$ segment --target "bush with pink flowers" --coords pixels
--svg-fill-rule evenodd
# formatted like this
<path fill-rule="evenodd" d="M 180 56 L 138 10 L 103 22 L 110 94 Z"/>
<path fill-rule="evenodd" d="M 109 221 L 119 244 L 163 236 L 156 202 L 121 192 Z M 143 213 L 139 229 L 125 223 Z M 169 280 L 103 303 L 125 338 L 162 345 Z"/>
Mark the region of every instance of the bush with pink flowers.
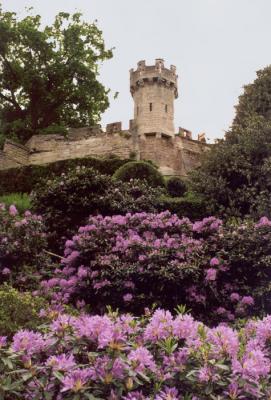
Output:
<path fill-rule="evenodd" d="M 160 214 L 140 213 L 109 217 L 90 217 L 88 225 L 80 228 L 78 234 L 66 242 L 65 253 L 61 267 L 56 269 L 53 277 L 47 281 L 42 282 L 42 292 L 50 294 L 55 302 L 64 301 L 81 306 L 88 305 L 94 310 L 102 312 L 108 304 L 116 308 L 139 314 L 154 303 L 159 306 L 172 310 L 180 304 L 192 310 L 194 316 L 207 322 L 228 321 L 254 313 L 267 311 L 270 307 L 270 289 L 266 283 L 271 275 L 271 221 L 262 219 L 260 224 L 245 224 L 238 226 L 223 226 L 222 221 L 211 217 L 192 223 L 187 219 L 180 219 L 166 211 Z"/>
<path fill-rule="evenodd" d="M 119 400 L 239 400 L 269 399 L 271 395 L 271 361 L 270 350 L 271 328 L 271 316 L 258 320 L 251 320 L 239 331 L 225 325 L 210 328 L 195 320 L 188 314 L 173 315 L 168 311 L 157 309 L 153 315 L 137 318 L 127 314 L 120 315 L 113 313 L 101 316 L 82 315 L 78 317 L 72 317 L 64 314 L 60 315 L 48 325 L 43 326 L 43 331 L 22 330 L 17 332 L 11 341 L 7 341 L 5 337 L 0 337 L 0 398 L 7 400 L 21 399 L 52 400 L 90 400 L 98 399 Z"/>
<path fill-rule="evenodd" d="M 0 282 L 8 281 L 12 283 L 21 281 L 22 287 L 27 277 L 21 275 L 26 271 L 22 268 L 28 266 L 28 267 L 33 266 L 35 270 L 34 273 L 38 273 L 39 268 L 45 265 L 47 258 L 44 250 L 46 249 L 47 241 L 44 226 L 41 217 L 33 214 L 29 211 L 26 211 L 23 217 L 18 215 L 17 208 L 13 205 L 7 208 L 4 204 L 0 204 Z M 35 278 L 32 271 L 32 278 Z"/>

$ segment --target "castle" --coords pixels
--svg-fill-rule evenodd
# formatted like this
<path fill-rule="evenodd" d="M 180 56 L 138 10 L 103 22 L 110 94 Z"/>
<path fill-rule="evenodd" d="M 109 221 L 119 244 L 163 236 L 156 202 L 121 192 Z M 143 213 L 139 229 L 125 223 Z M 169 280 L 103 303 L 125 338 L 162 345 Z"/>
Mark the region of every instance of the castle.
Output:
<path fill-rule="evenodd" d="M 193 140 L 191 132 L 181 127 L 175 134 L 174 121 L 174 101 L 178 96 L 178 91 L 176 67 L 171 65 L 169 69 L 165 67 L 163 59 L 155 59 L 155 65 L 147 66 L 144 60 L 139 62 L 136 70 L 130 69 L 130 91 L 134 101 L 134 117 L 130 122 L 129 130 L 123 130 L 121 122 L 109 123 L 104 131 L 99 125 L 93 127 L 75 128 L 70 128 L 66 137 L 57 134 L 43 135 L 34 135 L 24 146 L 7 139 L 3 149 L 0 153 L 0 169 L 6 169 L 28 165 L 46 164 L 60 160 L 92 156 L 101 157 L 116 155 L 122 158 L 134 158 L 138 160 L 152 160 L 159 166 L 159 170 L 165 175 L 173 175 L 186 176 L 189 171 L 199 165 L 201 154 L 209 148 L 205 140 L 204 134 L 199 135 L 197 140 Z"/>

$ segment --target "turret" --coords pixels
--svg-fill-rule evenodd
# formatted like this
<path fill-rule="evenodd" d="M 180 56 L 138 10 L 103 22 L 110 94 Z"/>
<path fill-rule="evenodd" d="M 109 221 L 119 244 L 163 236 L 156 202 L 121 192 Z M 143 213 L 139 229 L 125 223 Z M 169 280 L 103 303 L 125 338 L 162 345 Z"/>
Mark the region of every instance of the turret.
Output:
<path fill-rule="evenodd" d="M 174 101 L 178 96 L 176 67 L 171 64 L 170 69 L 164 67 L 164 59 L 156 59 L 154 66 L 147 66 L 144 60 L 139 62 L 136 70 L 130 69 L 130 88 L 131 94 L 134 100 L 134 124 L 139 136 L 152 133 L 160 133 L 174 137 Z"/>

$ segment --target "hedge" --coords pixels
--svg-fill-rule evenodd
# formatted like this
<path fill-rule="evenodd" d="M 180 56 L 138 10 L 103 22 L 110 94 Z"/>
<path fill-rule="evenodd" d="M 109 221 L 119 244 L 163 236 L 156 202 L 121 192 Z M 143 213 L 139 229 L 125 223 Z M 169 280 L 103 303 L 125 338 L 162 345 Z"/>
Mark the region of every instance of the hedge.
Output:
<path fill-rule="evenodd" d="M 180 217 L 187 217 L 192 220 L 196 220 L 201 219 L 207 216 L 206 205 L 201 198 L 197 198 L 189 192 L 185 197 L 177 197 L 161 196 L 158 202 L 158 210 L 160 211 L 169 210 L 171 213 L 176 214 Z"/>
<path fill-rule="evenodd" d="M 144 161 L 130 161 L 116 170 L 113 176 L 116 179 L 126 182 L 130 181 L 132 179 L 138 179 L 147 181 L 148 184 L 153 187 L 164 187 L 164 179 L 161 173 L 152 165 L 148 162 Z"/>
<path fill-rule="evenodd" d="M 47 178 L 54 174 L 59 175 L 63 172 L 65 172 L 69 169 L 79 166 L 91 167 L 97 170 L 101 173 L 111 175 L 119 168 L 130 160 L 128 159 L 121 159 L 117 157 L 106 158 L 85 157 L 87 158 L 82 158 L 63 160 L 44 165 L 31 165 L 18 168 L 14 168 L 6 170 L 0 170 L 0 195 L 3 195 L 16 192 L 25 193 L 30 193 L 35 185 L 37 183 L 43 178 Z"/>

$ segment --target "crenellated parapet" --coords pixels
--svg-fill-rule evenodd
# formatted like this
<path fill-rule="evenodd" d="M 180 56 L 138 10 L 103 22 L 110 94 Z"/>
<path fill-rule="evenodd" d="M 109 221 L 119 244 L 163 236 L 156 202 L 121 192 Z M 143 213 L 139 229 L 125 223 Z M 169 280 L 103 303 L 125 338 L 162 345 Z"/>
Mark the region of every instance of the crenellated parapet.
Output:
<path fill-rule="evenodd" d="M 155 59 L 155 65 L 147 66 L 144 60 L 138 62 L 136 70 L 132 69 L 130 71 L 130 91 L 133 97 L 136 90 L 145 85 L 149 85 L 154 84 L 163 85 L 168 88 L 172 89 L 176 99 L 178 96 L 178 91 L 177 82 L 178 76 L 176 73 L 176 66 L 171 65 L 169 69 L 164 66 L 164 59 Z"/>

